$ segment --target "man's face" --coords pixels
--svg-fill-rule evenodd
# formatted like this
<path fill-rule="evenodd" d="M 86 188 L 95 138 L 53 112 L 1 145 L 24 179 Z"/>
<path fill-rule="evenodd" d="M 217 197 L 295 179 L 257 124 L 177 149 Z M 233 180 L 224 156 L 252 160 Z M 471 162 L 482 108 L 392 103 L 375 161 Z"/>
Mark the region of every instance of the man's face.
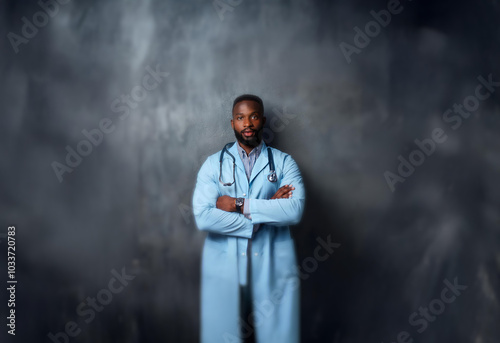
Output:
<path fill-rule="evenodd" d="M 249 100 L 245 100 L 236 104 L 233 110 L 233 118 L 231 121 L 231 125 L 235 133 L 237 140 L 243 145 L 255 147 L 259 144 L 262 138 L 262 131 L 267 118 L 263 116 L 262 109 L 259 103 Z"/>

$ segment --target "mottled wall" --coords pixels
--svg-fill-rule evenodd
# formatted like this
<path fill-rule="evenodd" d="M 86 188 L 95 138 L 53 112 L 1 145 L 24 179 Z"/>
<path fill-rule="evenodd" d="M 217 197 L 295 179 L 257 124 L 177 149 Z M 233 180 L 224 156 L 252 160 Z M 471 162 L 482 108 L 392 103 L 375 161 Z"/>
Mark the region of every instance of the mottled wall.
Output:
<path fill-rule="evenodd" d="M 85 1 L 67 0 L 48 8 L 49 17 L 36 1 L 0 1 L 1 90 L 0 149 L 0 234 L 6 234 L 8 225 L 16 225 L 17 306 L 16 337 L 7 336 L 5 324 L 0 325 L 2 342 L 50 342 L 48 334 L 64 331 L 68 322 L 74 321 L 72 342 L 192 342 L 198 339 L 200 253 L 204 235 L 196 230 L 190 207 L 196 174 L 203 160 L 234 138 L 229 122 L 232 98 L 247 91 L 263 96 L 268 118 L 280 118 L 266 133 L 266 142 L 291 154 L 300 165 L 307 191 L 307 205 L 302 223 L 293 229 L 303 272 L 302 289 L 302 341 L 307 342 L 393 342 L 402 341 L 425 342 L 499 342 L 500 196 L 498 177 L 500 169 L 500 87 L 493 83 L 500 79 L 500 6 L 497 1 L 401 1 L 400 6 L 382 1 L 224 1 L 226 12 L 219 14 L 211 1 Z M 115 272 L 123 272 L 134 277 L 104 306 L 92 311 L 86 297 L 105 296 Z M 311 261 L 319 238 L 341 244 L 325 261 Z M 454 279 L 466 288 L 449 303 L 435 301 Z M 6 237 L 1 235 L 1 288 L 6 289 Z M 381 10 L 394 12 L 386 26 L 368 24 Z M 412 313 L 430 305 L 438 315 L 423 322 L 421 313 L 410 322 Z M 0 292 L 0 317 L 6 318 L 8 292 Z M 494 84 L 481 89 L 476 101 L 480 75 Z M 88 156 L 66 158 L 71 149 L 81 150 Z M 411 158 L 418 166 L 397 167 Z M 356 27 L 364 31 L 367 25 L 372 37 L 357 33 Z M 427 154 L 420 151 L 415 140 L 423 141 Z M 93 145 L 82 131 L 93 137 Z"/>

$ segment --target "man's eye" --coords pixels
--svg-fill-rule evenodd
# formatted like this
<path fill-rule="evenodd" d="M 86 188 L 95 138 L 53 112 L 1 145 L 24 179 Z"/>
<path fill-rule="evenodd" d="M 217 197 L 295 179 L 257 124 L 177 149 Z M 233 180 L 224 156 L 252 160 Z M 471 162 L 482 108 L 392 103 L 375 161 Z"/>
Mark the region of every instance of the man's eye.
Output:
<path fill-rule="evenodd" d="M 241 120 L 242 119 L 241 115 L 240 117 L 237 117 L 237 120 Z"/>

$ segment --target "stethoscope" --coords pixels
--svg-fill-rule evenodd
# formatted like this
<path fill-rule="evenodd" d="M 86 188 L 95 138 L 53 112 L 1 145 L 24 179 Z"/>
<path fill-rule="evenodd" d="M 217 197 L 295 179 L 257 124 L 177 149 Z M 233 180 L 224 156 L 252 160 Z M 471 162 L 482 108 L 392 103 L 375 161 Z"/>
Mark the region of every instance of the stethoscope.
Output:
<path fill-rule="evenodd" d="M 236 161 L 234 155 L 229 152 L 228 148 L 232 146 L 235 142 L 230 142 L 232 143 L 227 143 L 222 150 L 220 156 L 220 171 L 219 182 L 224 186 L 230 186 L 234 184 L 235 182 L 235 167 Z M 225 152 L 227 152 L 231 157 L 233 161 L 233 182 L 229 183 L 224 183 L 222 180 L 222 165 L 223 157 Z M 267 177 L 268 181 L 271 182 L 276 182 L 277 180 L 272 152 L 270 147 L 267 148 L 268 152 L 268 156 L 270 172 Z"/>

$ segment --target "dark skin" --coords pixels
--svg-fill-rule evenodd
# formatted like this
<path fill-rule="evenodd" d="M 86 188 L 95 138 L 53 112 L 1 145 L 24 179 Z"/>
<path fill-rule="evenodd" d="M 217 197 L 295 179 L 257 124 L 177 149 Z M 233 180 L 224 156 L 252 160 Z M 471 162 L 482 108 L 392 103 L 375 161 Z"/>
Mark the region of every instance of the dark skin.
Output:
<path fill-rule="evenodd" d="M 236 104 L 233 110 L 233 117 L 231 121 L 231 126 L 240 145 L 248 155 L 256 146 L 260 144 L 262 137 L 262 133 L 266 119 L 259 103 L 249 100 L 245 100 Z M 229 212 L 237 212 L 235 198 L 225 195 L 218 198 L 216 204 L 216 208 Z M 292 198 L 293 185 L 284 185 L 278 189 L 271 199 Z"/>

